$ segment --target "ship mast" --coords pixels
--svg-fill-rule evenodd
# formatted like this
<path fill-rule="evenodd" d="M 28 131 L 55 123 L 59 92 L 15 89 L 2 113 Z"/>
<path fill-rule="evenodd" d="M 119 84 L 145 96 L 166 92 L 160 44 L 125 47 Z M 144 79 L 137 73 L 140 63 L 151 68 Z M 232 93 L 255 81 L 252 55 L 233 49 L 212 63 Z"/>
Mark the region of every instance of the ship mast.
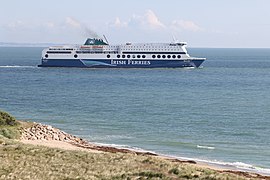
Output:
<path fill-rule="evenodd" d="M 109 43 L 105 35 L 103 35 L 104 38 L 107 44 L 109 44 Z"/>

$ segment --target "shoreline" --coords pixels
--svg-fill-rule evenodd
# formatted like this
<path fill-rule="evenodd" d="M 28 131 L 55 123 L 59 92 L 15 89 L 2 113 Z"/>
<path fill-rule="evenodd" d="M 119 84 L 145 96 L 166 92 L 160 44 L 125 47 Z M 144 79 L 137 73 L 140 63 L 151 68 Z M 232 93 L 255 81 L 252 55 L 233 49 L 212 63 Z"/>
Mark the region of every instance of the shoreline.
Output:
<path fill-rule="evenodd" d="M 32 127 L 26 129 L 22 129 L 21 135 L 20 142 L 27 144 L 43 146 L 54 148 L 58 148 L 68 150 L 73 150 L 86 151 L 94 153 L 124 153 L 138 155 L 155 157 L 171 161 L 171 162 L 175 162 L 192 164 L 198 167 L 211 169 L 222 173 L 225 172 L 247 177 L 248 178 L 255 178 L 270 179 L 270 174 L 262 173 L 260 172 L 238 168 L 234 166 L 220 164 L 208 162 L 201 160 L 195 160 L 191 158 L 183 158 L 155 153 L 147 151 L 140 151 L 133 149 L 115 147 L 107 145 L 99 145 L 77 137 L 73 135 L 67 133 L 51 126 L 38 123 L 34 123 Z"/>

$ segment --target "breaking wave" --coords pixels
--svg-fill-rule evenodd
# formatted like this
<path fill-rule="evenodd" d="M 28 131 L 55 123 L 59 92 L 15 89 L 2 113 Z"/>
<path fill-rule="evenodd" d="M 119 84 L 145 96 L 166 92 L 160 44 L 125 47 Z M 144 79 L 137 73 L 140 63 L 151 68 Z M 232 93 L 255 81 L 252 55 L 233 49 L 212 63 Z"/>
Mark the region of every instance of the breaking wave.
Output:
<path fill-rule="evenodd" d="M 248 164 L 241 162 L 231 162 L 233 163 L 227 162 L 212 161 L 208 161 L 209 164 L 220 165 L 221 165 L 221 166 L 226 168 L 226 167 L 230 168 L 231 166 L 232 170 L 237 170 L 250 172 L 257 173 L 270 176 L 270 169 L 259 167 L 249 164 Z"/>
<path fill-rule="evenodd" d="M 215 148 L 216 147 L 207 146 L 197 145 L 197 148 L 204 149 L 214 150 Z"/>

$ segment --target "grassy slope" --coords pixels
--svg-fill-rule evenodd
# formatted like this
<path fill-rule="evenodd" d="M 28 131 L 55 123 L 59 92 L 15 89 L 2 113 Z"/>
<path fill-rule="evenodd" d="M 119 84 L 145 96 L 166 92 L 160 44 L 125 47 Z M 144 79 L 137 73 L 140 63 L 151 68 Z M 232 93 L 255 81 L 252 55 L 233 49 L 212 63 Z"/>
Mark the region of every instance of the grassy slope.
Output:
<path fill-rule="evenodd" d="M 148 156 L 119 153 L 93 153 L 81 151 L 71 151 L 41 146 L 26 145 L 14 140 L 19 137 L 21 128 L 30 127 L 32 123 L 21 122 L 14 126 L 4 125 L 0 126 L 0 179 L 83 179 L 150 179 L 232 179 L 244 179 L 244 177 L 229 173 L 223 173 L 205 168 L 201 168 L 195 165 L 189 164 L 185 164 L 177 162 L 173 162 L 152 156 Z"/>
<path fill-rule="evenodd" d="M 21 144 L 10 140 L 5 140 L 5 145 L 0 145 L 0 179 L 29 177 L 32 179 L 90 179 L 134 179 L 140 177 L 143 179 L 149 178 L 176 179 L 180 178 L 189 179 L 193 178 L 206 179 L 241 179 L 241 178 L 231 174 L 218 172 L 213 170 L 200 168 L 190 164 L 183 164 L 149 156 L 145 156 L 119 153 L 92 153 L 80 151 L 70 151 L 53 148 L 49 148 L 40 146 L 34 146 Z"/>

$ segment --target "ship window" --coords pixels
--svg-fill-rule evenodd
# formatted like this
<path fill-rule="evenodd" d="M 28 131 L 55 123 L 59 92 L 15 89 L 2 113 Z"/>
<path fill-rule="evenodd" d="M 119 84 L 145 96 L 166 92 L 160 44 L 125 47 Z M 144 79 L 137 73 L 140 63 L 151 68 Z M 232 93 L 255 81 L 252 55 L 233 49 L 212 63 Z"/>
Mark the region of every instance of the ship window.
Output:
<path fill-rule="evenodd" d="M 110 58 L 110 55 L 108 53 L 107 58 Z"/>
<path fill-rule="evenodd" d="M 77 58 L 79 56 L 76 54 L 75 53 L 74 58 Z"/>
<path fill-rule="evenodd" d="M 176 58 L 176 56 L 174 55 L 171 57 Z"/>
<path fill-rule="evenodd" d="M 48 54 L 47 55 L 46 53 L 45 58 L 48 58 Z"/>
<path fill-rule="evenodd" d="M 118 53 L 117 58 L 120 58 L 120 55 Z"/>
<path fill-rule="evenodd" d="M 168 55 L 167 58 L 171 58 L 171 55 Z"/>
<path fill-rule="evenodd" d="M 127 55 L 127 58 L 130 58 L 130 55 Z"/>
<path fill-rule="evenodd" d="M 122 55 L 122 58 L 125 58 L 125 55 Z"/>
<path fill-rule="evenodd" d="M 177 58 L 181 58 L 181 55 L 178 55 Z"/>
<path fill-rule="evenodd" d="M 156 56 L 154 55 L 152 55 L 152 58 L 156 58 Z"/>
<path fill-rule="evenodd" d="M 161 58 L 161 56 L 159 55 L 157 55 L 157 58 Z"/>
<path fill-rule="evenodd" d="M 142 58 L 146 58 L 146 56 L 144 55 L 142 55 Z"/>
<path fill-rule="evenodd" d="M 132 58 L 135 58 L 137 56 L 133 55 Z"/>
<path fill-rule="evenodd" d="M 137 54 L 137 58 L 140 58 L 142 56 L 138 55 Z"/>
<path fill-rule="evenodd" d="M 162 58 L 166 58 L 166 56 L 164 55 L 162 55 Z"/>

